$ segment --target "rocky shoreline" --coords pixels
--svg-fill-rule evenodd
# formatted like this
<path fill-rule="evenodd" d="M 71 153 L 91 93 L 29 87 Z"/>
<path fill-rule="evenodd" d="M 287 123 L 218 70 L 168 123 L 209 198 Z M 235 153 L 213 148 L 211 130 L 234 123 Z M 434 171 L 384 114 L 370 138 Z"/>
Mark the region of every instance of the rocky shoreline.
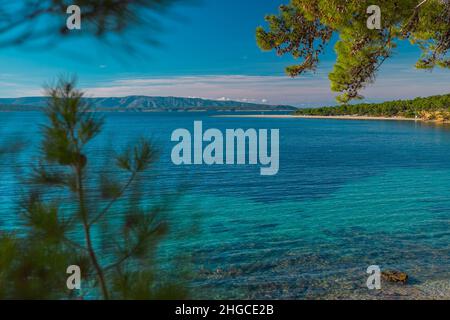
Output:
<path fill-rule="evenodd" d="M 218 115 L 213 117 L 232 118 L 262 118 L 285 119 L 297 119 L 295 118 L 304 119 L 326 119 L 349 120 L 380 120 L 401 121 L 423 121 L 420 119 L 401 117 L 380 117 L 358 116 L 317 116 L 295 115 Z"/>
<path fill-rule="evenodd" d="M 419 118 L 397 117 L 383 117 L 361 116 L 326 116 L 304 115 L 269 115 L 257 114 L 259 115 L 251 114 L 246 115 L 217 115 L 212 117 L 229 118 L 255 118 L 278 119 L 322 119 L 345 120 L 358 120 L 381 121 L 409 121 L 429 123 L 444 124 L 448 124 L 450 121 L 447 120 L 427 118 Z"/>

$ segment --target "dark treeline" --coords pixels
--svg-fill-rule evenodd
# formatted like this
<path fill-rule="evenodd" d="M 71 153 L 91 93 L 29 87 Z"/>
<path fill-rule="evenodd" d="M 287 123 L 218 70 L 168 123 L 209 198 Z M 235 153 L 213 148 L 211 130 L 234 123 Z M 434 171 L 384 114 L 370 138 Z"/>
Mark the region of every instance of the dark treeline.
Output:
<path fill-rule="evenodd" d="M 400 117 L 407 117 L 412 118 L 417 117 L 430 119 L 432 118 L 431 114 L 435 115 L 438 113 L 438 118 L 450 118 L 450 94 L 446 94 L 423 98 L 421 97 L 410 100 L 399 100 L 380 103 L 368 103 L 349 105 L 345 105 L 330 107 L 299 109 L 295 114 L 300 115 L 337 116 L 351 115 L 358 116 Z"/>

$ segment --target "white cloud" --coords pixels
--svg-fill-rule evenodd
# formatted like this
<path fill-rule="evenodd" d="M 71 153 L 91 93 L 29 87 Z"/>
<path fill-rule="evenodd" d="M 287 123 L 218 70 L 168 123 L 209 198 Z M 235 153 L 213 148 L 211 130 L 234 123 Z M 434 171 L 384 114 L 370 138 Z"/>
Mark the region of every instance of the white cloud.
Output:
<path fill-rule="evenodd" d="M 116 97 L 134 95 L 163 96 L 198 97 L 204 99 L 223 100 L 233 100 L 247 102 L 278 104 L 288 104 L 298 106 L 315 106 L 335 104 L 335 93 L 331 93 L 329 80 L 326 75 L 321 73 L 314 75 L 308 75 L 294 79 L 284 76 L 217 75 L 126 78 L 97 82 L 93 85 L 81 84 L 88 96 L 99 97 Z M 362 92 L 368 101 L 377 101 L 449 93 L 450 73 L 436 70 L 432 73 L 414 70 L 409 67 L 401 68 L 397 66 L 394 72 L 386 72 L 378 77 L 377 82 Z M 43 94 L 39 81 L 28 81 L 24 83 L 18 78 L 0 77 L 0 97 L 34 96 Z M 78 79 L 83 79 L 82 74 Z"/>
<path fill-rule="evenodd" d="M 129 95 L 180 96 L 184 97 L 195 96 L 210 99 L 226 101 L 231 100 L 246 102 L 258 102 L 276 104 L 289 104 L 299 106 L 317 106 L 335 103 L 335 93 L 331 92 L 329 81 L 325 75 L 307 76 L 294 79 L 284 76 L 208 75 L 210 76 L 188 76 L 152 78 L 124 79 L 116 80 L 97 87 L 87 88 L 88 93 L 93 96 L 124 96 Z M 431 73 L 409 69 L 396 73 L 387 73 L 380 75 L 375 83 L 362 92 L 368 101 L 377 101 L 449 93 L 450 73 L 442 71 Z"/>
<path fill-rule="evenodd" d="M 225 97 L 221 97 L 216 100 L 220 101 L 229 101 L 232 99 Z"/>
<path fill-rule="evenodd" d="M 327 98 L 331 102 L 334 96 L 330 93 L 328 80 L 305 78 L 292 79 L 284 76 L 256 76 L 234 75 L 211 75 L 206 76 L 153 77 L 149 78 L 125 79 L 120 79 L 105 83 L 99 86 L 86 88 L 88 95 L 98 97 L 117 96 L 138 95 L 163 96 L 201 97 L 207 99 L 226 101 L 232 100 L 246 102 L 258 102 L 266 103 L 270 100 L 273 104 L 297 104 L 305 102 L 317 103 Z"/>

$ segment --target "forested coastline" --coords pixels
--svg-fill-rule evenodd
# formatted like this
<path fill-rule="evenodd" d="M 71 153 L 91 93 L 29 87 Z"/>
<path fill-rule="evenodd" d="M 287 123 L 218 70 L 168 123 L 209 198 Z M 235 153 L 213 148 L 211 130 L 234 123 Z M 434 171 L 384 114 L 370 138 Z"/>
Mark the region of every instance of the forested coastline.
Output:
<path fill-rule="evenodd" d="M 295 112 L 295 115 L 316 116 L 360 116 L 383 117 L 394 117 L 419 118 L 425 120 L 439 120 L 446 121 L 450 120 L 450 94 L 425 97 L 420 97 L 410 100 L 402 100 L 390 101 L 379 103 L 372 103 L 350 104 L 326 107 L 300 109 Z"/>

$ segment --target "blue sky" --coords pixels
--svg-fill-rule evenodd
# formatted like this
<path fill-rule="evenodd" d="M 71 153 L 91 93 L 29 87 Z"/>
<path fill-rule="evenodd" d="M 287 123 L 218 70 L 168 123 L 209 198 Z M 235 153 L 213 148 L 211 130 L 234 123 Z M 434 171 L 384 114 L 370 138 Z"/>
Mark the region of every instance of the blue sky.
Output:
<path fill-rule="evenodd" d="M 122 44 L 108 45 L 89 38 L 76 36 L 62 41 L 54 48 L 31 49 L 27 48 L 0 48 L 0 97 L 42 95 L 42 85 L 62 74 L 78 74 L 80 86 L 91 96 L 116 96 L 137 95 L 186 96 L 214 99 L 226 99 L 277 104 L 290 104 L 298 106 L 322 105 L 334 103 L 334 95 L 330 90 L 327 75 L 331 69 L 335 58 L 333 47 L 329 47 L 316 74 L 308 74 L 294 80 L 284 76 L 283 68 L 294 60 L 288 57 L 277 57 L 274 53 L 260 52 L 255 41 L 255 28 L 264 23 L 264 14 L 276 12 L 279 5 L 288 0 L 203 0 L 200 4 L 193 6 L 178 6 L 171 11 L 169 17 L 162 22 L 163 30 L 156 36 L 163 44 L 155 48 L 140 45 L 146 29 L 132 30 L 123 38 L 139 48 L 130 55 Z M 376 83 L 363 92 L 368 102 L 445 93 L 450 82 L 450 72 L 437 70 L 432 73 L 415 70 L 413 66 L 419 54 L 419 50 L 405 43 L 400 45 L 396 56 L 384 65 Z"/>

